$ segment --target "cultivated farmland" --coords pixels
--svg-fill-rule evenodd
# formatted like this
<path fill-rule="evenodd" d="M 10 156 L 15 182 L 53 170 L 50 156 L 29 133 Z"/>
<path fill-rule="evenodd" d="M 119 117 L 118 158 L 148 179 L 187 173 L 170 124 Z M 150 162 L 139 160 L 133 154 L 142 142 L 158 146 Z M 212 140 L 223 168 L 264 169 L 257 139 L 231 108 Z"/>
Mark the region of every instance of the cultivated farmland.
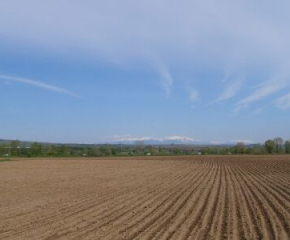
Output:
<path fill-rule="evenodd" d="M 290 156 L 225 156 L 155 157 L 79 159 L 23 159 L 16 161 L 0 162 L 0 239 L 169 239 L 290 239 Z"/>

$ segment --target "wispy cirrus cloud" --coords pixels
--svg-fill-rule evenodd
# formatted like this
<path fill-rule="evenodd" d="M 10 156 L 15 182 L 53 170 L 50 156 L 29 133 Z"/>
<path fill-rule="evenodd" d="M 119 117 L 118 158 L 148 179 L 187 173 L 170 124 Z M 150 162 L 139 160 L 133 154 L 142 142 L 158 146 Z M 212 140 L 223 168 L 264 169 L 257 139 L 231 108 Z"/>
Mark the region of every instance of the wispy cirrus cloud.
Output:
<path fill-rule="evenodd" d="M 230 140 L 229 143 L 238 143 L 251 144 L 256 143 L 250 140 L 240 139 L 242 140 Z"/>
<path fill-rule="evenodd" d="M 242 107 L 246 107 L 250 104 L 263 99 L 276 92 L 284 88 L 288 83 L 284 81 L 281 81 L 280 83 L 273 81 L 265 83 L 264 84 L 251 94 L 247 97 L 238 102 L 237 105 L 244 106 Z"/>
<path fill-rule="evenodd" d="M 223 93 L 222 92 L 218 98 L 214 100 L 207 104 L 209 105 L 226 100 L 233 98 L 240 89 L 241 89 L 242 83 L 241 81 L 235 81 L 228 83 L 228 84 L 225 89 Z"/>
<path fill-rule="evenodd" d="M 189 98 L 192 103 L 194 103 L 198 101 L 200 96 L 200 95 L 197 89 L 192 89 L 194 88 L 190 89 L 189 94 Z"/>
<path fill-rule="evenodd" d="M 111 141 L 115 142 L 113 141 L 122 142 L 126 142 L 145 141 L 159 141 L 157 142 L 171 141 L 190 142 L 199 142 L 200 140 L 192 138 L 192 137 L 177 135 L 161 137 L 160 138 L 156 137 L 133 137 L 130 135 L 125 135 L 123 136 L 114 136 L 114 140 Z"/>
<path fill-rule="evenodd" d="M 112 140 L 109 142 L 119 142 L 132 143 L 141 141 L 145 142 L 149 142 L 152 141 L 161 143 L 164 142 L 170 142 L 170 141 L 174 142 L 176 141 L 181 143 L 202 144 L 211 144 L 215 145 L 226 144 L 234 144 L 241 143 L 248 144 L 252 144 L 257 143 L 251 140 L 242 139 L 238 140 L 220 141 L 205 141 L 191 137 L 182 135 L 176 135 L 161 137 L 154 137 L 150 136 L 142 137 L 134 137 L 130 135 L 125 135 L 121 136 L 114 136 Z"/>
<path fill-rule="evenodd" d="M 253 93 L 241 100 L 236 103 L 235 106 L 234 112 L 237 113 L 242 109 L 248 108 L 247 107 L 251 104 L 257 102 L 266 98 L 284 89 L 290 85 L 290 81 L 288 72 L 280 72 L 277 76 L 259 85 Z M 286 100 L 283 97 L 279 99 L 277 103 L 281 105 Z"/>
<path fill-rule="evenodd" d="M 290 109 L 290 93 L 288 94 L 277 99 L 276 99 L 275 103 L 278 108 L 283 109 Z"/>
<path fill-rule="evenodd" d="M 167 97 L 168 96 L 170 95 L 173 84 L 173 79 L 171 74 L 168 68 L 164 63 L 160 63 L 159 65 L 158 63 L 158 70 L 160 74 L 161 78 L 161 84 L 163 88 L 166 93 Z"/>
<path fill-rule="evenodd" d="M 79 96 L 79 95 L 63 88 L 58 87 L 53 85 L 47 84 L 40 81 L 26 78 L 11 76 L 4 75 L 0 74 L 0 79 L 11 82 L 16 82 L 29 85 L 35 87 L 44 89 L 62 94 L 69 95 L 67 96 L 78 98 Z"/>
<path fill-rule="evenodd" d="M 273 8 L 271 4 L 260 1 L 240 0 L 234 1 L 226 0 L 218 3 L 214 0 L 194 1 L 173 1 L 169 3 L 165 0 L 155 1 L 137 1 L 125 0 L 121 3 L 117 1 L 98 1 L 88 0 L 85 4 L 79 0 L 73 2 L 52 0 L 45 3 L 32 0 L 23 1 L 17 0 L 2 0 L 0 4 L 0 32 L 5 36 L 9 36 L 4 42 L 8 46 L 16 46 L 23 49 L 49 49 L 50 54 L 56 53 L 63 56 L 86 57 L 115 64 L 125 65 L 132 69 L 152 66 L 153 60 L 144 61 L 150 54 L 157 56 L 167 64 L 159 64 L 153 67 L 158 79 L 167 95 L 171 93 L 173 86 L 179 84 L 175 71 L 188 71 L 185 75 L 190 75 L 191 80 L 196 76 L 190 71 L 199 65 L 209 73 L 230 64 L 235 69 L 243 68 L 246 73 L 251 72 L 253 66 L 257 66 L 258 71 L 262 72 L 271 65 L 269 76 L 276 73 L 279 68 L 289 57 L 290 49 L 289 44 L 290 38 L 289 15 L 287 10 L 290 6 L 289 1 L 282 0 Z M 241 109 L 252 103 L 268 97 L 273 93 L 277 92 L 275 84 L 264 82 L 260 88 L 237 103 L 235 109 Z M 218 102 L 232 98 L 237 92 L 239 87 L 237 82 L 229 83 L 229 76 L 233 70 L 225 73 L 223 81 L 227 85 L 224 92 L 212 102 Z M 254 83 L 248 78 L 245 83 L 249 86 Z M 214 94 L 208 99 L 215 99 Z M 196 82 L 197 87 L 202 90 Z"/>
<path fill-rule="evenodd" d="M 234 81 L 228 85 L 225 90 L 215 101 L 216 102 L 217 102 L 229 99 L 235 96 L 236 94 L 240 89 L 242 85 L 242 82 L 240 81 Z"/>

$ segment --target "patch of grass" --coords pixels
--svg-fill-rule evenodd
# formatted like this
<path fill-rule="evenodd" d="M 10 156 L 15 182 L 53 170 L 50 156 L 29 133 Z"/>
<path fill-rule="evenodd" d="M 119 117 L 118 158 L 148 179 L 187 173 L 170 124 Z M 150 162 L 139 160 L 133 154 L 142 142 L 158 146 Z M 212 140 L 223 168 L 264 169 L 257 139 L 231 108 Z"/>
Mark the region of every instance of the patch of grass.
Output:
<path fill-rule="evenodd" d="M 4 162 L 11 161 L 13 160 L 9 158 L 3 158 L 5 159 L 0 159 L 0 162 Z"/>

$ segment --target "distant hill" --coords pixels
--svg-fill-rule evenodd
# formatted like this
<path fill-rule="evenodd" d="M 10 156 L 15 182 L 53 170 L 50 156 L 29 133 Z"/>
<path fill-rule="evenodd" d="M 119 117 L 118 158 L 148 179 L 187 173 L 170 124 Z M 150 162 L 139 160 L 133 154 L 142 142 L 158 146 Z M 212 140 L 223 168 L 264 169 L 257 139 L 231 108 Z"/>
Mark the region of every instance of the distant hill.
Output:
<path fill-rule="evenodd" d="M 59 146 L 64 145 L 72 147 L 82 147 L 91 146 L 95 144 L 83 144 L 67 143 L 53 143 L 41 142 L 37 142 L 43 145 L 50 146 L 48 145 L 52 145 Z M 36 141 L 23 141 L 19 140 L 21 144 L 21 147 L 28 147 Z M 0 139 L 0 144 L 8 144 L 12 141 L 14 140 Z"/>
<path fill-rule="evenodd" d="M 69 147 L 90 147 L 98 145 L 98 146 L 103 145 L 109 144 L 110 145 L 139 145 L 137 144 L 144 145 L 150 145 L 154 146 L 161 145 L 167 146 L 172 145 L 176 145 L 204 147 L 211 146 L 224 147 L 228 147 L 236 145 L 237 142 L 232 141 L 221 143 L 213 142 L 209 142 L 196 140 L 189 138 L 185 138 L 187 137 L 182 138 L 177 136 L 178 137 L 173 137 L 162 139 L 147 138 L 145 139 L 120 139 L 118 140 L 105 143 L 91 144 L 66 143 L 56 143 L 38 142 L 40 143 L 47 146 L 52 145 L 58 146 L 65 145 Z M 30 145 L 34 143 L 31 141 L 23 141 L 19 140 L 21 143 L 21 147 L 27 147 L 32 146 Z M 9 143 L 14 140 L 0 139 L 0 144 L 9 144 Z M 245 145 L 249 147 L 255 145 L 255 143 L 245 143 Z"/>
<path fill-rule="evenodd" d="M 126 138 L 110 142 L 112 143 L 110 144 L 117 144 L 134 145 L 138 144 L 145 145 L 183 145 L 190 146 L 188 145 L 201 147 L 210 146 L 218 146 L 222 147 L 233 146 L 237 144 L 237 142 L 233 141 L 225 142 L 223 143 L 211 142 L 196 140 L 190 138 L 184 137 L 185 138 L 180 137 L 176 136 L 178 137 L 173 137 L 162 139 L 158 139 L 150 138 L 142 139 Z M 245 145 L 249 145 L 246 142 Z"/>

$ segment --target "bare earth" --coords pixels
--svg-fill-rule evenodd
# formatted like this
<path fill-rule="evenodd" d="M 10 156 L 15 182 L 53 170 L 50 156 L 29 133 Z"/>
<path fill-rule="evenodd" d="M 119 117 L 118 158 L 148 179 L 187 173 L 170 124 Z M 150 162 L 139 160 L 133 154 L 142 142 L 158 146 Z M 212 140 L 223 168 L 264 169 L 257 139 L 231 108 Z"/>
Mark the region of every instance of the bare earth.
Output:
<path fill-rule="evenodd" d="M 0 239 L 165 239 L 290 239 L 290 156 L 198 156 L 194 157 L 163 157 L 83 159 L 23 159 L 11 162 L 0 162 Z"/>

